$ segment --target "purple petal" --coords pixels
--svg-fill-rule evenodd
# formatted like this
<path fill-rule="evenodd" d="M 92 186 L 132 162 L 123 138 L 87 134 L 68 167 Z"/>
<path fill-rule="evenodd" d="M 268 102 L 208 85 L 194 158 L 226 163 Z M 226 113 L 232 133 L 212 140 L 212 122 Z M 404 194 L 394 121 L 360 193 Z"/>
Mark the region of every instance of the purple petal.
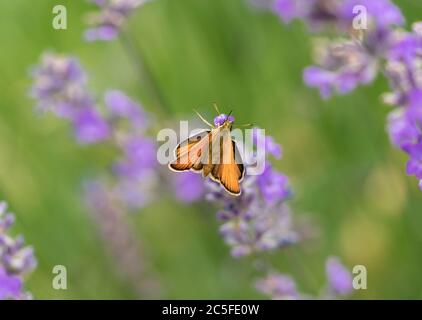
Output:
<path fill-rule="evenodd" d="M 280 16 L 284 23 L 290 23 L 293 19 L 298 17 L 300 16 L 300 12 L 298 12 L 298 8 L 297 8 L 294 0 L 277 0 L 276 2 L 275 0 L 273 7 L 273 11 Z"/>
<path fill-rule="evenodd" d="M 79 112 L 75 118 L 74 121 L 75 134 L 78 141 L 83 144 L 95 143 L 105 139 L 109 136 L 110 132 L 109 127 L 107 123 L 100 115 L 95 109 L 89 108 L 90 109 L 85 109 Z"/>
<path fill-rule="evenodd" d="M 308 67 L 304 70 L 303 77 L 304 81 L 307 86 L 312 87 L 318 88 L 322 97 L 327 99 L 332 93 L 332 84 L 335 78 L 335 76 L 330 72 L 314 66 L 310 66 L 312 67 Z"/>
<path fill-rule="evenodd" d="M 154 168 L 157 164 L 156 155 L 156 146 L 153 140 L 148 138 L 139 137 L 135 137 L 128 141 L 124 147 L 125 151 L 125 155 L 123 160 L 119 161 L 115 166 L 116 173 L 123 176 L 135 178 L 141 178 L 145 170 L 149 170 Z"/>
<path fill-rule="evenodd" d="M 417 142 L 420 133 L 416 127 L 411 119 L 402 112 L 395 111 L 391 113 L 388 117 L 388 130 L 390 138 L 392 144 L 399 148 L 403 150 L 407 150 L 407 148 Z"/>
<path fill-rule="evenodd" d="M 118 34 L 119 30 L 115 27 L 110 25 L 105 25 L 107 26 L 100 26 L 96 28 L 92 28 L 85 31 L 84 36 L 85 39 L 90 42 L 97 41 L 110 41 L 116 38 Z"/>
<path fill-rule="evenodd" d="M 326 262 L 326 274 L 328 281 L 329 286 L 331 290 L 335 293 L 341 295 L 347 295 L 351 293 L 353 289 L 352 281 L 352 276 L 349 270 L 346 268 L 344 266 L 337 257 L 329 257 Z"/>
<path fill-rule="evenodd" d="M 267 162 L 264 172 L 258 177 L 257 182 L 260 190 L 265 200 L 269 203 L 273 203 L 276 201 L 282 201 L 286 199 L 290 194 L 290 189 L 288 185 L 288 177 L 283 174 L 276 171 L 272 169 L 272 166 Z"/>
<path fill-rule="evenodd" d="M 17 298 L 20 296 L 22 288 L 22 282 L 19 277 L 11 275 L 8 275 L 6 271 L 0 265 L 0 300 L 1 300 L 9 298 Z"/>
<path fill-rule="evenodd" d="M 173 188 L 175 196 L 179 201 L 187 203 L 191 203 L 200 200 L 203 196 L 205 191 L 204 180 L 201 175 L 191 172 L 183 172 L 179 173 L 174 173 L 172 183 Z"/>

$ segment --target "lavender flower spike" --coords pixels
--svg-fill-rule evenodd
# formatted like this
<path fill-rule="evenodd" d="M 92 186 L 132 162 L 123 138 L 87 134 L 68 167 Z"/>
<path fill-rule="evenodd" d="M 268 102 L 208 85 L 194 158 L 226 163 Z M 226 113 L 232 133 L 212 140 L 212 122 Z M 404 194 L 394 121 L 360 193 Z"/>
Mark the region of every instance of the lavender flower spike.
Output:
<path fill-rule="evenodd" d="M 172 184 L 173 191 L 176 199 L 184 203 L 191 203 L 203 199 L 205 191 L 205 187 L 202 176 L 192 172 L 187 172 L 175 173 L 171 172 Z"/>
<path fill-rule="evenodd" d="M 322 295 L 315 296 L 298 292 L 294 279 L 288 275 L 272 272 L 263 278 L 256 282 L 256 287 L 258 291 L 269 296 L 273 299 L 290 299 L 322 299 L 327 300 L 332 299 L 343 298 L 352 294 L 353 289 L 352 282 L 352 276 L 350 272 L 340 261 L 337 257 L 329 257 L 326 262 L 326 273 L 328 285 L 328 290 L 322 291 Z"/>
<path fill-rule="evenodd" d="M 342 0 L 275 0 L 273 7 L 273 11 L 280 16 L 284 23 L 289 23 L 294 19 L 301 19 L 307 24 L 310 30 L 319 30 L 326 27 L 331 24 L 336 24 L 339 19 L 339 8 Z"/>
<path fill-rule="evenodd" d="M 304 70 L 304 81 L 307 86 L 318 88 L 322 97 L 326 98 L 330 97 L 333 93 L 345 94 L 354 90 L 358 85 L 367 84 L 373 81 L 378 71 L 378 58 L 368 53 L 360 43 L 353 40 L 341 40 L 332 43 L 320 44 L 319 57 L 317 57 L 320 66 L 313 66 L 309 67 Z"/>
<path fill-rule="evenodd" d="M 37 110 L 42 112 L 51 111 L 60 117 L 65 118 L 71 121 L 74 127 L 76 137 L 78 141 L 83 144 L 95 143 L 103 140 L 109 137 L 110 133 L 109 127 L 107 123 L 100 113 L 91 96 L 91 93 L 86 89 L 87 83 L 87 76 L 76 58 L 51 53 L 47 53 L 43 55 L 41 63 L 32 71 L 33 81 L 33 85 L 31 89 L 31 95 L 37 102 Z"/>
<path fill-rule="evenodd" d="M 296 18 L 302 19 L 310 28 L 313 32 L 325 29 L 334 29 L 341 35 L 349 33 L 351 37 L 338 40 L 321 42 L 317 44 L 317 53 L 316 60 L 318 65 L 309 67 L 304 72 L 304 81 L 308 86 L 318 88 L 322 97 L 327 98 L 334 93 L 343 94 L 351 92 L 359 85 L 364 85 L 372 82 L 379 70 L 379 65 L 392 43 L 392 27 L 403 25 L 404 19 L 399 9 L 390 0 L 277 0 L 274 5 L 274 11 L 287 23 Z M 355 9 L 356 5 L 366 7 L 367 19 L 367 25 L 358 28 L 354 23 L 357 16 Z"/>
<path fill-rule="evenodd" d="M 359 86 L 373 82 L 378 73 L 384 73 L 388 78 L 392 92 L 383 95 L 383 101 L 397 107 L 388 116 L 388 127 L 391 143 L 409 155 L 406 169 L 407 175 L 414 175 L 419 181 L 418 185 L 422 190 L 422 22 L 413 23 L 412 33 L 402 30 L 405 20 L 400 10 L 391 0 L 275 0 L 272 10 L 287 24 L 294 19 L 301 19 L 310 27 L 311 32 L 332 29 L 337 32 L 341 39 L 319 42 L 316 47 L 316 64 L 305 69 L 303 76 L 306 86 L 317 88 L 324 99 L 336 94 L 344 94 L 349 93 Z M 358 7 L 366 11 L 354 10 Z"/>
<path fill-rule="evenodd" d="M 257 281 L 255 285 L 256 289 L 260 292 L 271 297 L 274 300 L 297 300 L 302 298 L 297 290 L 295 281 L 289 276 L 275 273 L 271 273 L 264 278 Z"/>
<path fill-rule="evenodd" d="M 92 106 L 92 100 L 88 93 L 85 89 L 87 81 L 87 77 L 78 60 L 72 57 L 50 53 L 44 53 L 41 59 L 41 63 L 32 70 L 31 74 L 33 78 L 33 84 L 29 94 L 37 101 L 37 110 L 43 112 L 52 111 L 59 116 L 67 118 L 72 117 L 76 110 Z"/>
<path fill-rule="evenodd" d="M 90 15 L 88 20 L 92 27 L 85 31 L 84 37 L 88 41 L 111 41 L 117 37 L 121 29 L 126 22 L 131 13 L 136 9 L 148 1 L 149 0 L 92 0 L 99 7 L 100 11 Z"/>
<path fill-rule="evenodd" d="M 395 146 L 409 155 L 409 159 L 406 168 L 407 175 L 414 175 L 419 181 L 419 188 L 422 188 L 422 34 L 421 30 L 422 23 L 416 23 L 413 27 L 413 32 L 399 32 L 396 34 L 395 43 L 388 53 L 388 62 L 386 68 L 386 74 L 390 82 L 392 92 L 384 95 L 384 101 L 399 106 L 389 114 L 388 130 L 391 141 Z"/>
<path fill-rule="evenodd" d="M 8 232 L 14 221 L 14 215 L 8 212 L 6 202 L 0 202 L 0 300 L 5 299 L 27 299 L 32 296 L 23 290 L 23 278 L 34 269 L 36 265 L 36 261 L 31 247 L 24 247 L 24 242 L 21 236 L 14 238 L 9 235 Z"/>
<path fill-rule="evenodd" d="M 326 273 L 330 292 L 337 295 L 344 296 L 351 294 L 353 289 L 352 282 L 352 276 L 350 272 L 340 261 L 337 257 L 329 257 L 326 262 Z"/>
<path fill-rule="evenodd" d="M 150 267 L 148 261 L 143 255 L 142 249 L 127 219 L 127 215 L 120 207 L 116 205 L 116 200 L 102 181 L 96 180 L 85 183 L 85 194 L 87 203 L 91 209 L 90 212 L 98 227 L 110 256 L 112 261 L 124 279 L 133 286 L 140 295 L 151 298 L 156 297 L 159 292 L 158 283 L 150 272 Z"/>
<path fill-rule="evenodd" d="M 219 202 L 224 206 L 216 215 L 221 222 L 220 233 L 226 242 L 231 248 L 231 252 L 234 257 L 241 257 L 255 252 L 275 250 L 298 242 L 301 237 L 300 233 L 293 224 L 291 210 L 285 202 L 291 195 L 287 177 L 271 167 L 270 163 L 266 160 L 264 173 L 258 177 L 246 174 L 246 178 L 242 182 L 243 193 L 238 197 L 228 196 L 215 182 L 209 181 L 208 186 L 210 191 L 206 196 L 208 200 Z M 281 147 L 277 145 L 271 137 L 265 137 L 266 144 L 271 144 L 271 152 L 277 156 L 281 156 Z"/>
<path fill-rule="evenodd" d="M 18 277 L 13 275 L 9 275 L 4 268 L 0 266 L 0 300 L 11 299 L 13 298 L 18 299 L 22 294 L 22 280 Z"/>

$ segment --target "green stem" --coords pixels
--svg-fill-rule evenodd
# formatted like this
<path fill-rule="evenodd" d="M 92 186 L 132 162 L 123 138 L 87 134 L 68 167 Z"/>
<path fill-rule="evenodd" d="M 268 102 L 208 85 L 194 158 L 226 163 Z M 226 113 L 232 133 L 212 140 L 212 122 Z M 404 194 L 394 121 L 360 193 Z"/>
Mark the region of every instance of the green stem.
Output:
<path fill-rule="evenodd" d="M 165 99 L 151 70 L 147 62 L 144 54 L 140 48 L 134 44 L 130 36 L 122 32 L 120 36 L 120 40 L 123 47 L 134 66 L 141 85 L 142 89 L 146 88 L 148 92 L 153 95 L 154 100 L 160 111 L 163 115 L 167 115 L 172 113 L 172 111 L 169 107 L 168 103 L 166 103 Z"/>
<path fill-rule="evenodd" d="M 297 248 L 291 248 L 291 250 L 286 251 L 288 258 L 292 264 L 293 264 L 295 269 L 299 271 L 310 285 L 315 292 L 319 292 L 319 285 L 317 280 L 312 271 L 303 260 L 299 253 L 298 254 Z"/>

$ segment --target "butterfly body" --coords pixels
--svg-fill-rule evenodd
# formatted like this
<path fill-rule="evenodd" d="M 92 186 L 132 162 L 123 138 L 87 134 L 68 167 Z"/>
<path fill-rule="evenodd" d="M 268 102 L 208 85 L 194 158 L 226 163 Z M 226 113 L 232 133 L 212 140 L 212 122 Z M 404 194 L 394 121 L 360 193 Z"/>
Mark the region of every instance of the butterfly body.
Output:
<path fill-rule="evenodd" d="M 236 142 L 231 138 L 232 123 L 234 122 L 234 118 L 229 115 L 221 114 L 214 119 L 215 126 L 212 126 L 211 130 L 205 130 L 195 135 L 180 143 L 176 148 L 175 152 L 176 160 L 169 164 L 170 169 L 174 171 L 193 171 L 202 174 L 204 178 L 209 177 L 214 181 L 222 185 L 227 192 L 236 196 L 241 194 L 241 190 L 240 183 L 243 178 L 245 172 L 245 168 L 242 163 L 240 155 L 236 146 Z M 200 116 L 208 125 L 209 123 Z"/>

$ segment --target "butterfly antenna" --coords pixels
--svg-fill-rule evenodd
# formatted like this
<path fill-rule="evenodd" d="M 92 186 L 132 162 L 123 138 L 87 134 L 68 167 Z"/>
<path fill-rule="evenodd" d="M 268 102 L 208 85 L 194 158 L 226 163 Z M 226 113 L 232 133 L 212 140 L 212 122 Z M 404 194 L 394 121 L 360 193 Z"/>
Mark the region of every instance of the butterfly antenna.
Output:
<path fill-rule="evenodd" d="M 254 126 L 252 123 L 250 123 L 246 124 L 236 125 L 238 127 L 244 127 L 248 128 L 249 127 L 250 128 Z"/>
<path fill-rule="evenodd" d="M 221 113 L 218 108 L 217 104 L 215 103 L 213 103 L 213 106 L 217 113 L 217 115 L 220 115 Z"/>
<path fill-rule="evenodd" d="M 227 118 L 231 115 L 233 111 L 231 110 L 227 116 Z"/>
<path fill-rule="evenodd" d="M 212 128 L 215 127 L 207 121 L 198 111 L 194 110 L 194 111 L 203 122 Z"/>

